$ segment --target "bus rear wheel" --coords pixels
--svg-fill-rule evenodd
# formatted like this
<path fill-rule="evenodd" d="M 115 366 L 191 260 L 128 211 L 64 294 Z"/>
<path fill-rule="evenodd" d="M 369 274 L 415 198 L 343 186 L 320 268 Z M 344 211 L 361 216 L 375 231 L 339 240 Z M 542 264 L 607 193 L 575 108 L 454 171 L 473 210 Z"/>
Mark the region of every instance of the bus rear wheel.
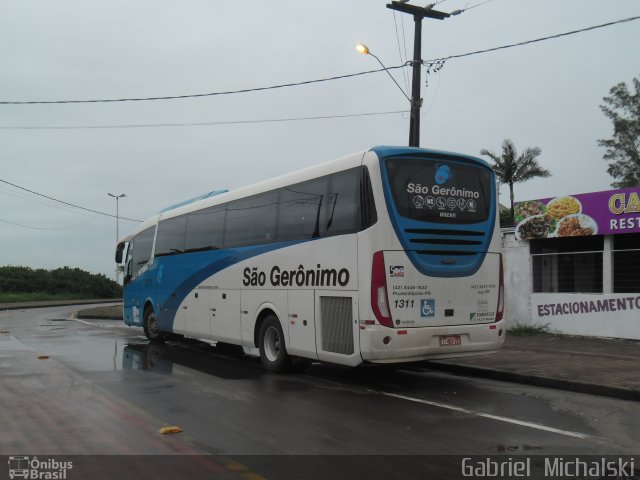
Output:
<path fill-rule="evenodd" d="M 143 328 L 145 335 L 149 341 L 157 343 L 161 343 L 164 341 L 164 337 L 162 333 L 158 328 L 157 323 L 157 318 L 155 313 L 152 308 L 147 308 L 144 313 Z"/>
<path fill-rule="evenodd" d="M 286 352 L 284 336 L 282 328 L 278 319 L 275 315 L 271 314 L 266 317 L 261 326 L 259 334 L 259 345 L 260 357 L 263 365 L 268 372 L 279 373 L 287 371 L 291 365 L 291 358 Z"/>

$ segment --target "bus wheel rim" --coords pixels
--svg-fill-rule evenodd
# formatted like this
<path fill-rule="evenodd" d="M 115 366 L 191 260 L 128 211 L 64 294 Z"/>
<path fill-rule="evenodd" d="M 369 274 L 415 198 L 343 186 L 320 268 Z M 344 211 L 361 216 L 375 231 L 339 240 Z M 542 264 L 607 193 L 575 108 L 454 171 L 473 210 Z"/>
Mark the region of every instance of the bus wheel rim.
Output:
<path fill-rule="evenodd" d="M 265 354 L 268 360 L 272 362 L 277 360 L 279 356 L 280 352 L 280 338 L 279 333 L 275 327 L 271 326 L 265 331 L 264 342 L 264 348 Z"/>

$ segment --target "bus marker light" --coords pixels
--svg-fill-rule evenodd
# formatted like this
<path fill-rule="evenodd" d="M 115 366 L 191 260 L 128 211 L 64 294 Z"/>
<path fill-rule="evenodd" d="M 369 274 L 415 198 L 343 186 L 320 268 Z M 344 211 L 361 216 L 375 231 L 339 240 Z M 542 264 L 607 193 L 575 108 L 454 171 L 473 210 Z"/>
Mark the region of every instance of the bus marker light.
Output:
<path fill-rule="evenodd" d="M 497 328 L 495 324 L 491 325 L 488 327 L 493 330 L 495 330 Z"/>
<path fill-rule="evenodd" d="M 375 325 L 375 320 L 365 320 L 362 322 L 366 325 Z"/>
<path fill-rule="evenodd" d="M 408 333 L 407 330 L 398 330 L 397 333 L 399 335 L 406 335 Z"/>

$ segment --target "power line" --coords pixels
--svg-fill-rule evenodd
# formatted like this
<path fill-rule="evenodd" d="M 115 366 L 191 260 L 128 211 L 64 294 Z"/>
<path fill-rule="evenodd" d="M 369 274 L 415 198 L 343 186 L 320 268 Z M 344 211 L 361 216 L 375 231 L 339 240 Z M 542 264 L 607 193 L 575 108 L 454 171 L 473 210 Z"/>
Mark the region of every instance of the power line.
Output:
<path fill-rule="evenodd" d="M 149 101 L 168 100 L 194 98 L 204 97 L 219 96 L 272 90 L 324 82 L 355 77 L 373 73 L 384 72 L 386 69 L 379 69 L 355 73 L 299 82 L 282 84 L 264 87 L 260 87 L 227 91 L 198 94 L 192 94 L 171 96 L 136 98 L 102 99 L 78 100 L 29 101 L 0 101 L 0 105 L 19 105 L 42 104 L 68 104 L 91 103 L 109 103 L 120 102 Z M 386 70 L 402 68 L 406 65 L 401 65 L 387 68 Z"/>
<path fill-rule="evenodd" d="M 640 19 L 640 15 L 628 18 L 597 25 L 562 33 L 553 35 L 520 42 L 496 47 L 459 54 L 449 56 L 425 61 L 423 63 L 431 63 L 470 56 L 485 53 L 536 43 L 548 40 L 585 32 L 636 20 Z"/>
<path fill-rule="evenodd" d="M 16 226 L 23 228 L 35 230 L 65 230 L 79 227 L 80 226 L 85 225 L 89 221 L 78 224 L 66 227 L 42 227 L 30 226 L 10 221 L 0 218 L 0 222 Z"/>
<path fill-rule="evenodd" d="M 92 219 L 97 218 L 103 218 L 91 213 L 79 212 L 76 208 L 69 207 L 62 205 L 56 203 L 48 200 L 42 200 L 27 193 L 23 193 L 18 191 L 14 191 L 10 192 L 5 190 L 0 190 L 0 194 L 10 196 L 18 199 L 23 200 L 47 207 L 53 208 L 67 212 L 75 213 L 73 214 L 77 215 L 81 215 Z"/>
<path fill-rule="evenodd" d="M 455 16 L 477 7 L 484 5 L 493 1 L 494 0 L 486 0 L 484 1 L 479 3 L 471 6 L 456 10 L 450 13 L 450 15 Z"/>
<path fill-rule="evenodd" d="M 0 105 L 59 104 L 106 103 L 123 102 L 168 100 L 219 96 L 264 91 L 293 87 L 344 79 L 406 67 L 407 63 L 401 65 L 349 74 L 299 82 L 289 83 L 270 86 L 208 93 L 155 97 L 133 98 L 105 99 L 75 100 L 31 101 L 0 101 Z M 594 30 L 640 19 L 640 15 L 627 18 L 558 34 L 492 48 L 480 50 L 425 61 L 422 63 L 430 63 L 438 61 L 459 58 L 521 46 Z M 487 1 L 468 8 L 473 8 L 488 2 Z"/>
<path fill-rule="evenodd" d="M 198 122 L 182 123 L 133 124 L 103 125 L 81 125 L 59 126 L 0 126 L 0 130 L 66 130 L 89 129 L 115 129 L 138 128 L 177 127 L 206 126 L 227 125 L 257 124 L 262 123 L 273 123 L 301 121 L 347 118 L 387 115 L 407 113 L 407 110 L 396 110 L 398 111 L 377 112 L 336 115 L 297 117 L 273 119 L 244 120 L 230 121 Z"/>
<path fill-rule="evenodd" d="M 405 63 L 406 61 L 406 57 L 407 56 L 403 57 L 399 35 L 397 19 L 395 10 L 393 10 L 394 24 L 399 56 L 400 62 Z M 409 90 L 409 86 L 407 73 L 405 69 L 401 70 L 403 77 L 405 86 L 407 91 Z M 405 41 L 405 56 L 406 54 L 406 39 L 404 36 L 404 26 L 402 30 L 403 32 L 403 38 Z M 401 20 L 405 17 L 401 16 Z"/>
<path fill-rule="evenodd" d="M 403 49 L 404 55 L 403 60 L 402 60 L 404 64 L 407 64 L 408 59 L 407 50 L 407 46 L 405 29 L 404 22 L 404 16 L 400 16 L 402 30 L 403 40 Z M 407 71 L 406 78 L 407 78 L 406 83 L 407 90 L 408 92 L 410 88 L 409 81 L 409 76 Z M 405 72 L 404 68 L 402 71 Z"/>
<path fill-rule="evenodd" d="M 83 210 L 109 217 L 116 218 L 116 215 L 114 215 L 83 207 L 78 205 L 60 200 L 37 192 L 15 184 L 2 179 L 0 179 L 0 183 L 1 182 L 14 187 L 28 192 L 33 194 L 59 203 L 77 208 Z M 142 222 L 142 220 L 133 219 L 120 216 L 119 219 L 126 220 L 136 222 Z"/>

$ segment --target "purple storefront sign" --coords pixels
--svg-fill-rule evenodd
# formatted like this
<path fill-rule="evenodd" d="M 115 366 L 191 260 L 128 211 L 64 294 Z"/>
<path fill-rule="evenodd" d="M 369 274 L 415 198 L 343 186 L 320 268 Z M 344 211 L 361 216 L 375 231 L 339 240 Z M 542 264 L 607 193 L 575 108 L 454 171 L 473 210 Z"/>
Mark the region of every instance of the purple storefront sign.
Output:
<path fill-rule="evenodd" d="M 516 224 L 515 230 L 516 238 L 522 240 L 576 236 L 595 235 L 604 235 L 640 232 L 640 187 L 622 189 L 527 201 L 516 203 L 514 208 Z"/>

